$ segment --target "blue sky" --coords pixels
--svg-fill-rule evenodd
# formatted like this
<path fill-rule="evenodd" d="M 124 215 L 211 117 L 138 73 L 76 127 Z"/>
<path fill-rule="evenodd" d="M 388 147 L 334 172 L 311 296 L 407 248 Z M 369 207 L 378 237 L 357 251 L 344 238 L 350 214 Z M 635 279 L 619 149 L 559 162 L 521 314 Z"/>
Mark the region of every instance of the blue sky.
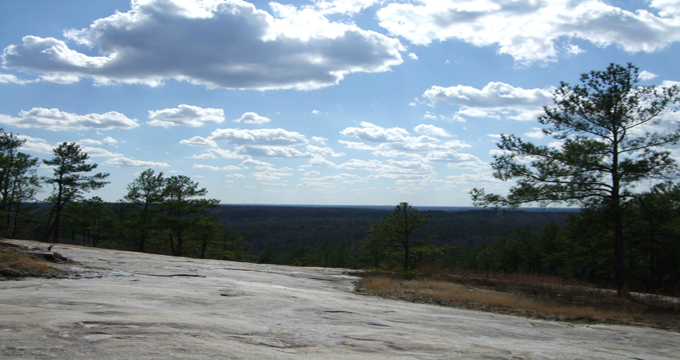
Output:
<path fill-rule="evenodd" d="M 51 158 L 51 149 L 63 141 L 80 143 L 101 171 L 111 173 L 109 186 L 93 194 L 113 202 L 125 196 L 126 186 L 144 169 L 189 176 L 225 204 L 393 205 L 403 201 L 422 206 L 469 206 L 469 189 L 484 186 L 488 192 L 503 192 L 510 184 L 494 180 L 490 166 L 499 134 L 515 134 L 545 145 L 554 140 L 537 133 L 542 106 L 552 104 L 552 89 L 562 81 L 576 84 L 581 73 L 605 69 L 610 62 L 640 66 L 644 86 L 680 82 L 680 0 L 625 1 L 578 0 L 570 1 L 507 0 L 465 1 L 386 1 L 369 0 L 250 2 L 231 0 L 112 0 L 0 1 L 0 46 L 3 50 L 0 74 L 0 126 L 28 140 L 22 150 L 42 159 Z M 678 121 L 677 113 L 664 116 L 665 125 Z"/>

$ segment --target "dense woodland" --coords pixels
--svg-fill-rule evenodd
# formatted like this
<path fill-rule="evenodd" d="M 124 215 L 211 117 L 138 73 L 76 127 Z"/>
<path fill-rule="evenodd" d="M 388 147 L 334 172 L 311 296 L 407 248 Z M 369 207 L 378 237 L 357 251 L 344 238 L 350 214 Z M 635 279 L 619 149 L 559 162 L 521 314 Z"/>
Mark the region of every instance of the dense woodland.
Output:
<path fill-rule="evenodd" d="M 629 290 L 680 296 L 680 185 L 673 182 L 680 170 L 668 146 L 680 143 L 680 130 L 651 131 L 665 112 L 674 111 L 680 102 L 680 86 L 658 88 L 638 85 L 638 69 L 630 63 L 627 67 L 612 64 L 605 70 L 582 75 L 582 85 L 574 86 L 564 83 L 554 91 L 555 107 L 547 107 L 538 122 L 548 127 L 543 132 L 561 142 L 559 146 L 538 146 L 513 135 L 501 135 L 500 152 L 491 164 L 497 178 L 516 181 L 507 195 L 488 194 L 482 189 L 471 190 L 473 204 L 507 209 L 466 211 L 420 211 L 403 202 L 390 211 L 375 209 L 254 206 L 221 206 L 218 199 L 207 199 L 208 190 L 186 176 L 166 176 L 149 168 L 127 185 L 128 194 L 114 204 L 86 194 L 106 186 L 108 173 L 93 173 L 97 167 L 76 143 L 64 143 L 53 149 L 53 157 L 41 162 L 52 169 L 52 176 L 36 176 L 40 161 L 20 151 L 25 141 L 0 129 L 0 234 L 6 237 L 82 244 L 181 256 L 281 264 L 371 269 L 415 276 L 424 268 L 450 272 L 517 273 L 548 275 L 615 288 L 620 296 L 626 296 Z M 580 212 L 518 212 L 517 206 L 528 203 L 580 205 Z M 50 195 L 44 199 L 36 199 L 41 187 L 50 187 Z"/>

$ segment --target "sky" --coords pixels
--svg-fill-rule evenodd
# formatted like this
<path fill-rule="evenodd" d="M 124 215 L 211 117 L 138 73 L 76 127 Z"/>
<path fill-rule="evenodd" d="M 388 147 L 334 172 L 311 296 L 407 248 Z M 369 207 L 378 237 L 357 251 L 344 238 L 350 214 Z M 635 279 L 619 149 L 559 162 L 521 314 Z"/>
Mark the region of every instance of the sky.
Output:
<path fill-rule="evenodd" d="M 502 195 L 512 183 L 495 180 L 491 166 L 500 134 L 514 134 L 541 145 L 555 140 L 541 135 L 538 117 L 561 81 L 578 85 L 580 74 L 605 69 L 611 63 L 632 63 L 640 68 L 642 85 L 664 85 L 680 81 L 680 0 L 581 0 L 559 1 L 529 0 L 419 0 L 406 1 L 354 0 L 254 2 L 235 0 L 9 0 L 0 2 L 0 45 L 2 49 L 0 75 L 0 127 L 27 140 L 20 150 L 42 159 L 52 158 L 52 149 L 62 142 L 77 142 L 98 166 L 96 171 L 111 173 L 109 186 L 89 194 L 112 202 L 123 198 L 128 184 L 147 168 L 170 175 L 187 175 L 224 204 L 394 205 L 404 201 L 417 206 L 471 206 L 469 191 L 476 186 Z M 663 115 L 667 126 L 680 120 L 677 114 Z M 38 173 L 49 176 L 51 169 L 43 165 Z M 51 189 L 44 187 L 41 197 L 46 197 Z"/>

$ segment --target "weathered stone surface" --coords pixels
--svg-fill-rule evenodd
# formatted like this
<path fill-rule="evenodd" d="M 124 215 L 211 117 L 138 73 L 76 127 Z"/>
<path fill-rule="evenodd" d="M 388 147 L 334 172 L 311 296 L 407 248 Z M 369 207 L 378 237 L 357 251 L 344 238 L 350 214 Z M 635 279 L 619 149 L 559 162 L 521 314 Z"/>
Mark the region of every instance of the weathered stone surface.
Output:
<path fill-rule="evenodd" d="M 83 275 L 80 279 L 35 279 L 0 282 L 0 358 L 27 359 L 421 359 L 677 359 L 680 335 L 652 329 L 618 326 L 568 324 L 386 300 L 351 293 L 355 279 L 345 275 L 338 269 L 303 268 L 191 259 L 88 248 L 58 244 L 55 248 L 66 257 L 79 262 L 78 266 Z M 46 245 L 21 241 L 30 247 Z"/>

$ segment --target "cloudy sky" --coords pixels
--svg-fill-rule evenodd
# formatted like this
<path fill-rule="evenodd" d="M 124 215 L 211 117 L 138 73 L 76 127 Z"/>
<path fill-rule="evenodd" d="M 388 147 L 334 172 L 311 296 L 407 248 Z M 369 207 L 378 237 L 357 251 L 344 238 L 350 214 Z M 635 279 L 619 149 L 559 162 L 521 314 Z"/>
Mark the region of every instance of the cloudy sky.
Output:
<path fill-rule="evenodd" d="M 3 50 L 0 74 L 0 126 L 28 140 L 22 150 L 42 159 L 51 158 L 51 149 L 63 141 L 79 143 L 104 172 L 109 172 L 111 184 L 94 194 L 112 202 L 124 197 L 126 185 L 147 167 L 168 175 L 183 174 L 199 182 L 214 197 L 227 204 L 296 204 L 393 205 L 403 201 L 422 206 L 469 206 L 471 187 L 483 187 L 492 192 L 502 192 L 508 185 L 492 178 L 490 165 L 499 133 L 515 134 L 545 145 L 553 140 L 541 136 L 536 118 L 552 100 L 552 89 L 562 81 L 577 84 L 581 73 L 605 69 L 609 63 L 635 63 L 642 72 L 643 85 L 659 85 L 680 80 L 680 0 L 582 0 L 560 1 L 530 0 L 331 0 L 270 2 L 230 0 L 23 0 L 0 2 L 0 46 Z"/>

